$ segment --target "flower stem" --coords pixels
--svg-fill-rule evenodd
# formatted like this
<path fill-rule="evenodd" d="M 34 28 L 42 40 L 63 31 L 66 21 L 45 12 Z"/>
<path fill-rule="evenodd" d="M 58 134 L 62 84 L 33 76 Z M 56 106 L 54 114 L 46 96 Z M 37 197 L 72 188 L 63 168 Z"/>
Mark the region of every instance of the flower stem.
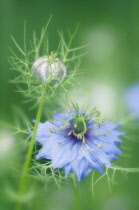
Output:
<path fill-rule="evenodd" d="M 17 210 L 21 210 L 23 206 L 23 203 L 22 196 L 26 189 L 27 183 L 27 174 L 31 160 L 31 158 L 34 146 L 36 134 L 37 132 L 38 124 L 39 124 L 42 112 L 45 99 L 45 92 L 42 96 L 39 107 L 37 112 L 36 119 L 32 135 L 30 143 L 27 154 L 26 155 L 25 161 L 22 169 L 22 172 L 19 184 L 18 194 L 20 199 L 18 201 L 15 209 Z"/>
<path fill-rule="evenodd" d="M 74 189 L 74 210 L 81 210 L 80 201 L 79 197 L 78 190 L 75 186 Z"/>

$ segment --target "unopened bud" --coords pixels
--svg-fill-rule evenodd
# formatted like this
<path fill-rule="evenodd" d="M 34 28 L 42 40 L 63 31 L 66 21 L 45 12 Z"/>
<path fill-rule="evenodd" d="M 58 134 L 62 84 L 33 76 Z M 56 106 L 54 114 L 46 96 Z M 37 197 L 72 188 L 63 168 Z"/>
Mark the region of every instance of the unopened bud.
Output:
<path fill-rule="evenodd" d="M 60 58 L 54 58 L 51 56 L 43 56 L 34 61 L 34 62 L 31 69 L 33 76 L 37 79 L 43 82 L 50 82 L 51 85 L 53 85 L 61 83 L 64 79 L 66 75 L 67 71 L 67 69 L 63 63 L 58 59 Z"/>

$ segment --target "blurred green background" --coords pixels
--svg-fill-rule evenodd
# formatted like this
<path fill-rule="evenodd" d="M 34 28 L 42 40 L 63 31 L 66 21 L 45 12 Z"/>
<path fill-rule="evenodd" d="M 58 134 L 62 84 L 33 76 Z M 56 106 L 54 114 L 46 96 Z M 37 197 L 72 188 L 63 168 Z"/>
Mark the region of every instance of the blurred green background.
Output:
<path fill-rule="evenodd" d="M 103 103 L 101 97 L 106 104 L 107 110 L 103 107 L 103 113 L 107 115 L 105 112 L 111 112 L 108 118 L 112 117 L 117 120 L 123 120 L 126 112 L 123 103 L 123 95 L 124 91 L 128 85 L 139 82 L 139 11 L 139 2 L 132 0 L 104 0 L 88 0 L 84 1 L 78 0 L 58 0 L 0 0 L 0 29 L 1 33 L 0 46 L 0 100 L 0 121 L 11 122 L 15 119 L 15 112 L 13 112 L 13 107 L 19 107 L 24 110 L 30 120 L 34 118 L 36 110 L 30 112 L 28 105 L 23 103 L 23 96 L 15 91 L 17 86 L 8 82 L 13 78 L 14 74 L 10 69 L 10 65 L 8 61 L 10 54 L 9 48 L 15 48 L 11 38 L 12 34 L 21 47 L 23 46 L 23 34 L 24 22 L 26 19 L 27 27 L 27 41 L 29 45 L 32 36 L 32 32 L 35 30 L 39 36 L 42 27 L 46 24 L 51 14 L 54 14 L 48 30 L 50 43 L 52 50 L 56 50 L 58 39 L 57 30 L 66 31 L 68 27 L 72 32 L 79 22 L 80 26 L 74 42 L 75 46 L 77 46 L 89 43 L 87 50 L 87 55 L 84 60 L 82 65 L 85 70 L 87 88 L 91 89 L 91 94 L 97 95 L 91 101 L 98 100 L 98 104 Z M 29 209 L 37 209 L 60 210 L 65 209 L 112 210 L 139 210 L 139 174 L 128 174 L 128 180 L 120 173 L 116 180 L 118 184 L 113 184 L 110 191 L 106 180 L 101 181 L 95 188 L 95 196 L 93 197 L 90 191 L 89 180 L 79 186 L 79 198 L 80 206 L 76 206 L 73 197 L 72 187 L 66 186 L 60 190 L 56 189 L 48 196 L 48 194 L 38 194 L 38 200 Z M 119 161 L 119 165 L 126 167 L 139 167 L 139 163 L 138 123 L 124 127 L 129 140 L 124 139 L 124 143 L 128 149 Z M 2 185 L 0 192 L 2 195 L 0 199 L 1 204 L 0 210 L 11 209 L 9 195 L 2 192 L 5 185 Z M 5 176 L 9 174 L 5 169 L 6 166 L 10 171 L 10 163 L 8 160 L 5 167 L 2 166 L 0 174 L 2 180 L 6 180 Z M 45 196 L 50 198 L 47 198 L 48 206 L 45 202 Z M 104 100 L 108 97 L 108 101 Z"/>

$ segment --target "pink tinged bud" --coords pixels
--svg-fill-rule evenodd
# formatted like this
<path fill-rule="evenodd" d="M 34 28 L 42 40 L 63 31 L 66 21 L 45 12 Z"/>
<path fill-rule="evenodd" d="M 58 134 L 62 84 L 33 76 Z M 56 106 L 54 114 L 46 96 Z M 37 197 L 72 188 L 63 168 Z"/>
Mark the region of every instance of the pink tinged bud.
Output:
<path fill-rule="evenodd" d="M 60 58 L 53 58 L 50 56 L 43 56 L 34 61 L 34 62 L 31 69 L 33 76 L 37 79 L 43 82 L 51 82 L 51 86 L 52 85 L 58 84 L 62 82 L 66 76 L 67 72 L 67 68 L 65 66 L 59 59 Z"/>

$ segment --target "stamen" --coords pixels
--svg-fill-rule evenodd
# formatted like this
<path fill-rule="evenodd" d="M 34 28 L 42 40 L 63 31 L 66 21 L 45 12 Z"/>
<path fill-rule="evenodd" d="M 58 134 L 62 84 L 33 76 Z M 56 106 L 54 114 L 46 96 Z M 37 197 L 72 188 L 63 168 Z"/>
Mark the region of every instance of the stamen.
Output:
<path fill-rule="evenodd" d="M 108 136 L 110 132 L 111 131 L 107 131 L 105 134 L 105 136 Z"/>
<path fill-rule="evenodd" d="M 63 122 L 65 120 L 56 120 L 59 122 Z"/>
<path fill-rule="evenodd" d="M 105 144 L 103 143 L 97 145 L 98 148 L 103 148 L 101 147 Z"/>
<path fill-rule="evenodd" d="M 85 143 L 82 143 L 83 149 L 87 152 L 91 151 L 90 150 L 89 148 L 88 150 L 86 146 Z"/>
<path fill-rule="evenodd" d="M 85 142 L 85 136 L 83 134 L 82 140 L 84 144 Z"/>
<path fill-rule="evenodd" d="M 54 128 L 52 128 L 48 130 L 50 131 L 48 132 L 52 133 L 56 132 L 56 129 Z"/>
<path fill-rule="evenodd" d="M 67 143 L 67 140 L 64 141 L 56 143 L 59 145 L 57 146 L 62 146 L 66 141 Z"/>
<path fill-rule="evenodd" d="M 70 136 L 73 132 L 73 130 L 72 130 L 66 135 Z"/>

